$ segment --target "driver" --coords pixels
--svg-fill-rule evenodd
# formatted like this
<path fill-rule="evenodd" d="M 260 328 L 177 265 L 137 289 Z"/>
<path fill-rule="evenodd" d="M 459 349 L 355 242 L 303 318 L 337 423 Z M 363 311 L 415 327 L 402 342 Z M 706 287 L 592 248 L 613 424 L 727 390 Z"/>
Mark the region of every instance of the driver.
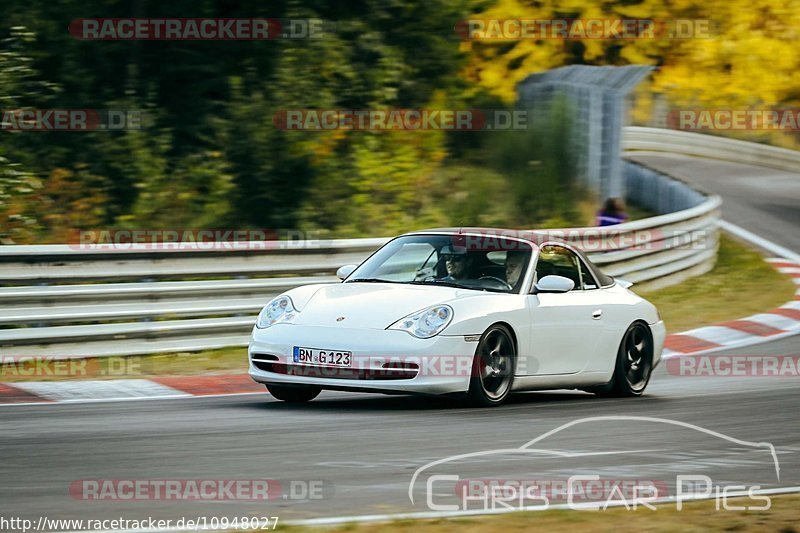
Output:
<path fill-rule="evenodd" d="M 465 253 L 448 253 L 444 255 L 447 274 L 441 281 L 454 281 L 467 279 L 472 263 L 472 255 Z"/>
<path fill-rule="evenodd" d="M 505 265 L 506 273 L 506 281 L 511 287 L 515 287 L 523 273 L 527 252 L 517 251 L 508 251 L 506 257 Z"/>

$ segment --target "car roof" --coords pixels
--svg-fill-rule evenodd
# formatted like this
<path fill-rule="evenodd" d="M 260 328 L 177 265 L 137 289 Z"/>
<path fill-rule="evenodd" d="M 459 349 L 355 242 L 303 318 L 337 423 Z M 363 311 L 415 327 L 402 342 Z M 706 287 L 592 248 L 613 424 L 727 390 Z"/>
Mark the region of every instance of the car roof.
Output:
<path fill-rule="evenodd" d="M 541 230 L 524 230 L 507 228 L 487 227 L 443 227 L 439 228 L 433 228 L 423 229 L 406 233 L 406 235 L 421 234 L 421 233 L 428 234 L 482 234 L 487 233 L 499 236 L 508 236 L 520 238 L 523 240 L 530 240 L 523 237 L 522 235 L 535 233 Z"/>
<path fill-rule="evenodd" d="M 505 238 L 514 239 L 528 243 L 537 248 L 546 242 L 556 242 L 564 245 L 580 253 L 583 258 L 586 259 L 581 250 L 565 240 L 553 237 L 548 234 L 554 230 L 541 229 L 543 230 L 525 230 L 505 228 L 487 227 L 444 227 L 438 228 L 423 229 L 406 233 L 400 236 L 413 235 L 432 235 L 436 234 L 474 236 L 484 236 L 488 238 Z"/>

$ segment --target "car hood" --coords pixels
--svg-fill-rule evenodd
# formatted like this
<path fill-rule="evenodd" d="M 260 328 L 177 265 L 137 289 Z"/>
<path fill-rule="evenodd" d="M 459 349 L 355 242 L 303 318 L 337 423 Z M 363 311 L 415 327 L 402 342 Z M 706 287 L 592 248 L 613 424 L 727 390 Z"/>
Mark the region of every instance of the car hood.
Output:
<path fill-rule="evenodd" d="M 309 287 L 295 289 L 289 293 L 299 312 L 292 321 L 293 324 L 378 329 L 384 329 L 401 318 L 432 305 L 448 303 L 454 300 L 480 296 L 487 293 L 450 287 L 410 285 L 382 283 L 342 283 L 329 285 L 319 286 L 313 290 Z"/>

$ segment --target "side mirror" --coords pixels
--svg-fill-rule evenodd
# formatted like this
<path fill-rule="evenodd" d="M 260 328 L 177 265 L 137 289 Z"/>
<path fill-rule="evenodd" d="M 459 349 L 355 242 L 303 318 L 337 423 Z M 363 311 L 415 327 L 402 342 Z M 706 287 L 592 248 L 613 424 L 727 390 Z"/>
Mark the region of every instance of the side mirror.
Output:
<path fill-rule="evenodd" d="M 621 286 L 626 289 L 631 287 L 634 283 L 627 280 L 619 278 L 614 278 L 617 283 Z"/>
<path fill-rule="evenodd" d="M 340 267 L 336 272 L 336 276 L 342 280 L 348 277 L 358 266 L 353 264 L 349 264 Z"/>
<path fill-rule="evenodd" d="M 574 281 L 568 278 L 556 275 L 548 275 L 539 280 L 535 287 L 538 293 L 563 293 L 571 291 L 575 286 Z"/>

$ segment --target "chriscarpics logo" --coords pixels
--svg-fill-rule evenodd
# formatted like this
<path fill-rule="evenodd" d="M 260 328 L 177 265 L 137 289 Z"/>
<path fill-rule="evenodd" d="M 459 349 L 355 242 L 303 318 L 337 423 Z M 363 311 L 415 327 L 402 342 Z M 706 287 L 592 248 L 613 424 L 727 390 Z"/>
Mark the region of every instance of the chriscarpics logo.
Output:
<path fill-rule="evenodd" d="M 513 510 L 540 510 L 552 508 L 599 510 L 622 506 L 631 509 L 642 507 L 655 510 L 657 504 L 669 504 L 681 511 L 686 501 L 702 499 L 713 500 L 715 510 L 768 510 L 772 503 L 766 492 L 780 481 L 780 468 L 775 447 L 770 442 L 751 442 L 685 422 L 662 418 L 635 416 L 600 416 L 578 419 L 554 428 L 517 447 L 496 448 L 455 455 L 429 462 L 416 470 L 409 481 L 408 495 L 412 504 L 432 510 L 451 513 L 502 512 Z M 650 446 L 632 445 L 630 435 L 645 436 Z M 670 449 L 667 442 L 681 442 L 680 448 Z"/>

